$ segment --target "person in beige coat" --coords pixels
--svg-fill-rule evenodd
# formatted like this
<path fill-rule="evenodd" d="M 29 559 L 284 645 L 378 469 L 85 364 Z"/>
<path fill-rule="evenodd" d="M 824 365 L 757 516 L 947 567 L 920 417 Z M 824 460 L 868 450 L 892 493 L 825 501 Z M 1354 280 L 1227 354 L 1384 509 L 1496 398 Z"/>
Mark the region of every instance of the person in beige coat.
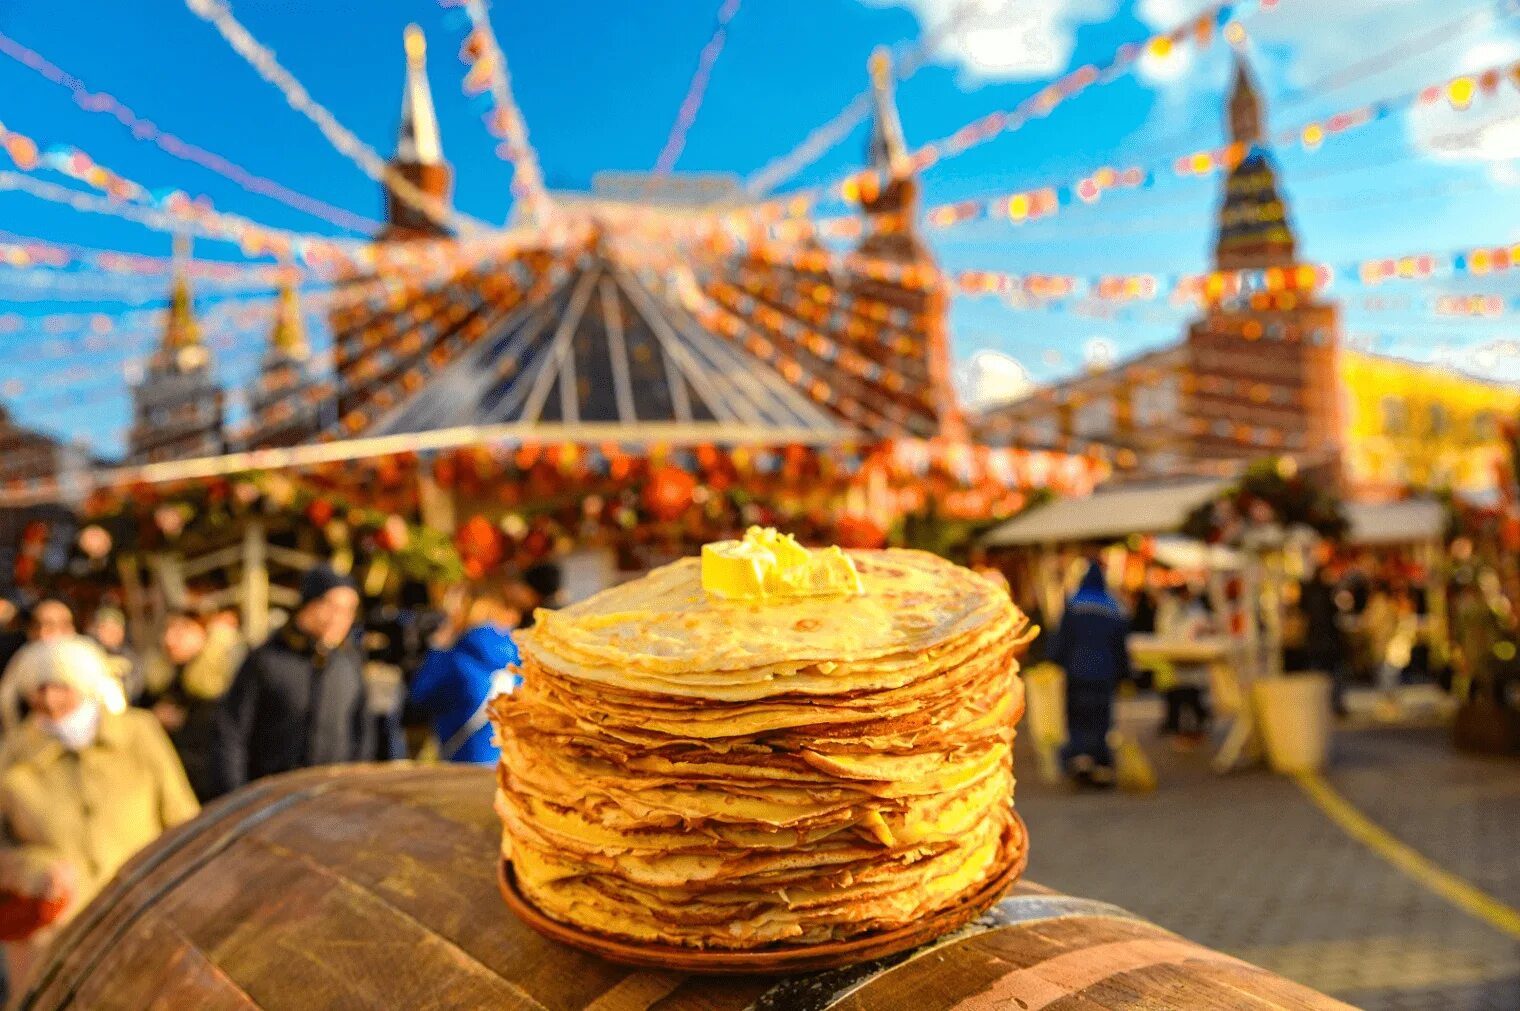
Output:
<path fill-rule="evenodd" d="M 104 706 L 97 691 L 108 676 L 101 649 L 80 636 L 42 645 L 42 651 L 22 672 L 21 691 L 31 711 L 0 746 L 0 889 L 29 896 L 68 899 L 60 919 L 24 941 L 5 945 L 12 994 L 24 991 L 36 960 L 63 924 L 85 906 L 128 859 L 170 827 L 193 817 L 199 809 L 182 767 L 163 729 L 149 711 Z"/>

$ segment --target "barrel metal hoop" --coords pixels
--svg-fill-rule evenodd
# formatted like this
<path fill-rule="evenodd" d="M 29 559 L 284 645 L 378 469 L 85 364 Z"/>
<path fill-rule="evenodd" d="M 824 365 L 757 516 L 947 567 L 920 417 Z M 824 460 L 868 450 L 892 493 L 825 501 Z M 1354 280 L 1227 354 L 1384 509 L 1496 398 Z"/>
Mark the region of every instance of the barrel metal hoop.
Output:
<path fill-rule="evenodd" d="M 973 921 L 923 946 L 852 966 L 789 977 L 779 982 L 756 999 L 745 1011 L 823 1011 L 866 985 L 884 972 L 971 937 L 1005 927 L 1073 918 L 1105 918 L 1146 922 L 1141 917 L 1110 903 L 1075 896 L 1031 894 L 1006 898 Z"/>

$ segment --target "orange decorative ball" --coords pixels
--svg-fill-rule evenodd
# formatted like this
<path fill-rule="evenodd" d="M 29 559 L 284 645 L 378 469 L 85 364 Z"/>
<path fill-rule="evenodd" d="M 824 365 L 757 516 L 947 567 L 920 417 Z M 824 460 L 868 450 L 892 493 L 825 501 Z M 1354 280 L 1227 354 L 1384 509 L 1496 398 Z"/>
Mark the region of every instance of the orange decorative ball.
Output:
<path fill-rule="evenodd" d="M 697 482 L 693 476 L 678 468 L 666 466 L 653 470 L 643 492 L 643 505 L 658 520 L 668 522 L 679 518 L 692 504 Z"/>

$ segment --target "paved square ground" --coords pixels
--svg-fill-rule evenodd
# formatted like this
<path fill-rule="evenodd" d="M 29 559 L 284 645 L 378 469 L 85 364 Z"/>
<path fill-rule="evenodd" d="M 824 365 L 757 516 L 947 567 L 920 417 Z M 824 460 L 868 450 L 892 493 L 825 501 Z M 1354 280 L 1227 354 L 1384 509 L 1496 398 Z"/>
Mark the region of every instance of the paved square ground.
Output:
<path fill-rule="evenodd" d="M 1144 703 L 1121 705 L 1122 721 L 1140 740 L 1156 765 L 1161 784 L 1153 794 L 1079 793 L 1037 782 L 1033 754 L 1021 748 L 1017 805 L 1031 832 L 1030 879 L 1061 890 L 1115 902 L 1191 939 L 1230 952 L 1367 1009 L 1439 1009 L 1443 1011 L 1520 1011 L 1520 941 L 1454 905 L 1390 864 L 1332 822 L 1292 780 L 1259 769 L 1218 776 L 1209 769 L 1207 752 L 1176 753 L 1151 732 L 1157 710 Z M 1430 727 L 1341 730 L 1336 737 L 1334 762 L 1325 779 L 1372 821 L 1437 864 L 1509 906 L 1520 908 L 1520 760 L 1474 758 L 1454 751 L 1447 730 Z"/>

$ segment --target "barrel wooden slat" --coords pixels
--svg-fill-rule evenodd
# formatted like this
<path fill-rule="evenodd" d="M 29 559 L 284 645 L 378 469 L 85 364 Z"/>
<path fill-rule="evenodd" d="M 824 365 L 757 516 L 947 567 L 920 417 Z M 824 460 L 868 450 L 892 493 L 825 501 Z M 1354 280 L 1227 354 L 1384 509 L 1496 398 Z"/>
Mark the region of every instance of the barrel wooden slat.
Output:
<path fill-rule="evenodd" d="M 494 783 L 486 769 L 389 766 L 315 770 L 261 782 L 217 804 L 134 859 L 62 935 L 22 1007 L 35 1011 L 135 1011 L 143 1008 L 251 1011 L 526 1009 L 549 1011 L 807 1011 L 1017 1007 L 1090 1011 L 1133 1006 L 1197 1011 L 1231 1008 L 1327 1011 L 1345 1006 L 1266 972 L 1191 943 L 1106 904 L 1060 896 L 1025 882 L 983 918 L 937 942 L 869 964 L 791 978 L 709 977 L 615 965 L 541 937 L 508 911 L 496 889 L 500 830 L 491 806 Z"/>
<path fill-rule="evenodd" d="M 188 896 L 197 882 L 187 882 L 186 899 L 164 910 L 184 924 L 185 933 L 261 1006 L 293 1006 L 297 998 L 310 1008 L 349 1006 L 414 1008 L 433 1007 L 446 1011 L 498 1008 L 508 1011 L 539 1011 L 543 1007 L 513 982 L 497 975 L 414 919 L 396 915 L 394 909 L 364 889 L 335 874 L 325 872 L 310 857 L 254 839 L 240 840 L 231 856 L 248 877 L 261 886 L 233 899 L 232 909 Z M 213 876 L 209 867 L 197 875 Z M 358 931 L 340 925 L 358 925 Z"/>
<path fill-rule="evenodd" d="M 93 974 L 102 957 L 115 946 L 117 935 L 134 931 L 141 916 L 159 897 L 172 891 L 200 862 L 213 857 L 243 830 L 242 826 L 250 820 L 268 817 L 272 805 L 288 797 L 287 784 L 271 781 L 254 786 L 209 808 L 200 818 L 167 834 L 128 863 L 88 908 L 79 914 L 53 945 L 51 959 L 31 986 L 39 995 L 28 1005 L 43 1011 L 66 1006 L 77 983 Z"/>
<path fill-rule="evenodd" d="M 146 915 L 131 936 L 113 948 L 100 965 L 100 971 L 85 980 L 75 1001 L 79 1007 L 132 1006 L 165 1011 L 192 1007 L 202 1011 L 249 1011 L 258 1007 L 201 951 L 189 943 L 174 927 L 153 914 Z M 158 971 L 146 972 L 137 970 L 141 964 L 156 967 Z"/>
<path fill-rule="evenodd" d="M 905 1006 L 953 1007 L 960 1011 L 991 1011 L 995 1008 L 1020 1007 L 1066 1011 L 1152 1007 L 1170 1007 L 1217 1011 L 1240 1009 L 1315 1011 L 1344 1006 L 1285 979 L 1186 941 L 1154 925 L 1134 919 L 1076 916 L 1006 925 L 950 943 L 881 974 L 857 992 L 830 1006 L 845 1011 L 882 1011 Z"/>
<path fill-rule="evenodd" d="M 405 809 L 367 792 L 347 792 L 328 801 L 321 821 L 293 815 L 272 820 L 260 831 L 260 838 L 308 854 L 367 888 L 405 914 L 428 923 L 429 927 L 505 978 L 513 980 L 553 1011 L 582 1007 L 630 974 L 630 970 L 588 955 L 566 956 L 561 946 L 527 928 L 498 903 L 481 902 L 481 895 L 495 892 L 494 864 L 500 845 L 499 822 L 490 831 L 444 819 L 431 810 Z M 384 835 L 375 835 L 375 826 L 384 824 Z"/>

